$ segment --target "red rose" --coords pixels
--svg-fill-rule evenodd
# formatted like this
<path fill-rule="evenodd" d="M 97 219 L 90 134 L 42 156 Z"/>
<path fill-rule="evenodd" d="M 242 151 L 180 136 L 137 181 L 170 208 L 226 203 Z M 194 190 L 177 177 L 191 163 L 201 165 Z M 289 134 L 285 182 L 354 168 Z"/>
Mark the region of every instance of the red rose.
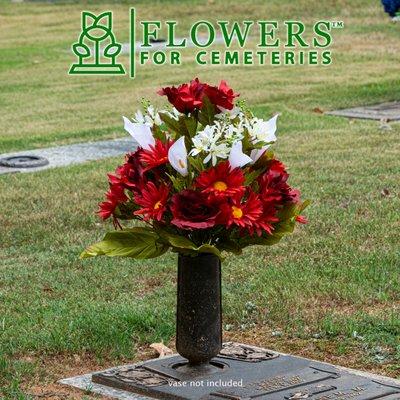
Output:
<path fill-rule="evenodd" d="M 172 197 L 170 206 L 173 216 L 171 223 L 181 229 L 204 229 L 214 226 L 217 222 L 217 218 L 220 213 L 220 208 L 219 203 L 212 199 L 208 199 L 206 194 L 191 190 L 184 190 Z"/>
<path fill-rule="evenodd" d="M 239 96 L 239 94 L 235 94 L 231 88 L 227 84 L 223 79 L 220 83 L 219 87 L 206 85 L 205 88 L 204 93 L 209 99 L 216 107 L 231 110 L 233 107 L 234 98 Z"/>
<path fill-rule="evenodd" d="M 158 93 L 160 95 L 166 95 L 169 101 L 179 112 L 184 113 L 190 113 L 197 109 L 201 108 L 204 88 L 204 85 L 196 78 L 189 83 L 191 84 L 183 84 L 177 87 L 166 87 L 161 89 Z"/>
<path fill-rule="evenodd" d="M 191 84 L 183 84 L 178 87 L 169 87 L 163 88 L 157 93 L 161 95 L 166 95 L 170 103 L 179 111 L 183 113 L 188 113 L 192 112 L 196 109 L 201 109 L 203 104 L 203 98 L 205 94 L 208 97 L 211 103 L 214 104 L 217 109 L 222 108 L 230 110 L 234 107 L 234 99 L 240 95 L 235 93 L 227 84 L 226 81 L 222 80 L 218 87 L 209 85 L 205 83 L 201 83 L 197 77 L 189 83 Z"/>

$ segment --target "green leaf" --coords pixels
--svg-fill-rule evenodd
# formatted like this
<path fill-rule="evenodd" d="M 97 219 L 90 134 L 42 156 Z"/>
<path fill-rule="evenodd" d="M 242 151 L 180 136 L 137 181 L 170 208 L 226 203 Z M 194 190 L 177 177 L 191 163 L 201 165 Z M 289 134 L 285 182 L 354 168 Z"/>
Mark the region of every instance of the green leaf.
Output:
<path fill-rule="evenodd" d="M 167 114 L 165 113 L 160 112 L 159 115 L 161 120 L 165 123 L 168 128 L 174 132 L 179 134 L 183 134 L 181 131 L 181 126 L 179 122 Z"/>
<path fill-rule="evenodd" d="M 217 256 L 222 260 L 223 258 L 221 253 L 215 246 L 207 244 L 205 244 L 198 247 L 194 250 L 199 253 L 209 253 L 213 254 Z"/>
<path fill-rule="evenodd" d="M 264 171 L 264 169 L 257 169 L 259 170 L 255 170 L 246 174 L 245 179 L 245 185 L 248 186 L 256 179 L 257 179 L 259 175 L 261 175 Z"/>
<path fill-rule="evenodd" d="M 254 163 L 254 168 L 258 169 L 260 168 L 264 168 L 269 165 L 270 161 L 274 158 L 274 154 L 272 151 L 268 150 L 256 161 L 255 165 Z"/>
<path fill-rule="evenodd" d="M 198 247 L 189 239 L 184 236 L 180 235 L 174 234 L 161 227 L 156 227 L 157 231 L 161 237 L 163 239 L 172 247 L 174 251 L 185 254 L 191 255 L 195 255 L 199 253 L 211 253 L 217 255 L 222 261 L 222 256 L 220 251 L 216 247 L 209 244 L 204 244 Z"/>
<path fill-rule="evenodd" d="M 204 96 L 202 100 L 202 106 L 201 110 L 198 115 L 198 119 L 200 123 L 204 126 L 208 125 L 212 125 L 214 121 L 216 113 L 216 109 L 215 105 L 211 103 L 211 102 L 207 96 Z"/>
<path fill-rule="evenodd" d="M 238 255 L 242 254 L 242 249 L 239 244 L 235 241 L 233 240 L 227 239 L 218 244 L 219 249 L 224 251 L 232 253 Z"/>
<path fill-rule="evenodd" d="M 174 188 L 179 192 L 184 189 L 185 185 L 185 181 L 179 176 L 176 177 L 167 173 L 167 175 L 170 179 Z"/>
<path fill-rule="evenodd" d="M 138 259 L 147 259 L 156 257 L 161 255 L 167 251 L 169 246 L 159 241 L 160 238 L 156 232 L 150 228 L 142 227 L 136 227 L 130 229 L 108 232 L 102 241 L 90 246 L 81 254 L 81 258 L 85 258 L 103 255 L 111 257 L 130 257 Z"/>
<path fill-rule="evenodd" d="M 273 245 L 277 243 L 281 240 L 284 235 L 284 234 L 277 233 L 275 232 L 274 234 L 263 237 L 249 237 L 238 240 L 241 247 L 242 248 L 252 245 L 266 245 L 268 246 Z"/>
<path fill-rule="evenodd" d="M 305 208 L 309 206 L 312 202 L 312 201 L 308 199 L 304 201 L 299 208 L 299 213 L 301 213 Z"/>
<path fill-rule="evenodd" d="M 187 135 L 191 138 L 196 135 L 197 127 L 197 119 L 192 116 L 193 117 L 189 117 L 183 116 L 183 118 L 181 117 L 185 126 L 186 132 L 187 130 Z"/>
<path fill-rule="evenodd" d="M 196 134 L 197 126 L 197 120 L 192 116 L 181 115 L 178 120 L 176 120 L 167 114 L 160 112 L 159 115 L 161 119 L 166 125 L 169 129 L 176 133 L 177 133 L 181 136 L 185 136 L 190 139 L 192 137 Z"/>
<path fill-rule="evenodd" d="M 169 244 L 173 247 L 180 249 L 195 249 L 196 245 L 190 240 L 184 236 L 179 235 L 171 233 L 164 229 L 159 228 L 158 231 L 160 236 Z"/>
<path fill-rule="evenodd" d="M 197 172 L 201 172 L 205 169 L 205 165 L 202 160 L 201 157 L 193 157 L 189 156 L 188 159 L 189 163 Z"/>

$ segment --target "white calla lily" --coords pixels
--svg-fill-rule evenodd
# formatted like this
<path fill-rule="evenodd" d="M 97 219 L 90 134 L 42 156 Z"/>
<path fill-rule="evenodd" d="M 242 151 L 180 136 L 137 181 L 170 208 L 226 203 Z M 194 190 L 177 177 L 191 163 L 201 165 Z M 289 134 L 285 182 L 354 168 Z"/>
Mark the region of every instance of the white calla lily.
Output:
<path fill-rule="evenodd" d="M 229 158 L 229 162 L 232 168 L 242 167 L 247 164 L 253 162 L 252 158 L 247 155 L 243 153 L 242 146 L 242 141 L 238 141 L 233 144 L 233 145 L 230 152 Z"/>
<path fill-rule="evenodd" d="M 179 173 L 183 176 L 187 176 L 188 172 L 188 165 L 187 152 L 185 144 L 185 137 L 181 137 L 169 148 L 168 155 L 168 159 L 172 167 Z"/>
<path fill-rule="evenodd" d="M 150 147 L 155 145 L 155 140 L 152 134 L 150 127 L 145 124 L 139 123 L 135 123 L 131 122 L 127 117 L 123 117 L 124 123 L 124 129 L 138 142 L 139 146 L 145 149 L 149 149 Z"/>
<path fill-rule="evenodd" d="M 250 156 L 254 164 L 258 159 L 259 159 L 270 146 L 271 145 L 267 145 L 259 149 L 253 149 L 251 152 Z"/>
<path fill-rule="evenodd" d="M 266 122 L 265 126 L 266 130 L 266 134 L 264 140 L 266 142 L 275 142 L 277 139 L 275 135 L 277 128 L 277 119 L 279 115 L 280 114 L 277 114 Z"/>
<path fill-rule="evenodd" d="M 277 139 L 275 134 L 277 129 L 277 120 L 279 113 L 267 121 L 259 120 L 256 121 L 251 130 L 248 130 L 253 137 L 253 143 L 261 142 L 275 142 Z M 260 149 L 252 149 L 250 156 L 254 163 L 259 159 L 270 146 L 270 144 L 264 146 Z"/>
<path fill-rule="evenodd" d="M 251 125 L 248 129 L 249 133 L 253 140 L 253 143 L 264 142 L 268 143 L 271 142 L 275 142 L 277 139 L 275 135 L 277 128 L 277 122 L 278 114 L 273 117 L 267 121 L 260 119 L 255 118 L 251 121 Z"/>

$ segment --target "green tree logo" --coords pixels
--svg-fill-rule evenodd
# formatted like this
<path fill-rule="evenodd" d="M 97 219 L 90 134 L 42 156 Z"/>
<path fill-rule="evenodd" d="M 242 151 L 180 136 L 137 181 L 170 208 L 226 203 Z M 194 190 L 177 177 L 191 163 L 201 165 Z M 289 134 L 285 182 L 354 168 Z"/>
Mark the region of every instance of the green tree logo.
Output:
<path fill-rule="evenodd" d="M 72 65 L 68 74 L 125 74 L 125 70 L 123 66 L 116 62 L 116 58 L 121 51 L 122 45 L 117 43 L 114 35 L 112 31 L 112 11 L 102 13 L 97 16 L 90 12 L 84 11 L 82 14 L 82 33 L 80 34 L 78 42 L 72 45 L 72 50 L 78 58 L 78 62 Z"/>

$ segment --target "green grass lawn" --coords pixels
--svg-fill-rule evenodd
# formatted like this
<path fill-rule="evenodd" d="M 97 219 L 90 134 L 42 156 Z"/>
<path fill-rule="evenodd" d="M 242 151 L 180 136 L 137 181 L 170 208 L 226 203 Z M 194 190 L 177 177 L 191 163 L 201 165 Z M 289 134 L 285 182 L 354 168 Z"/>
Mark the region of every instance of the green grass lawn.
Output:
<path fill-rule="evenodd" d="M 302 189 L 305 198 L 314 199 L 307 213 L 310 223 L 275 247 L 247 249 L 242 256 L 228 258 L 223 268 L 224 322 L 226 337 L 396 377 L 400 377 L 400 270 L 399 245 L 400 171 L 399 124 L 391 123 L 391 130 L 381 130 L 377 121 L 350 121 L 313 112 L 313 108 L 325 109 L 399 99 L 400 82 L 398 41 L 400 25 L 390 24 L 377 1 L 283 1 L 259 2 L 196 1 L 187 7 L 178 2 L 135 2 L 140 19 L 178 19 L 182 35 L 191 23 L 202 18 L 247 19 L 300 19 L 308 23 L 321 19 L 344 20 L 345 29 L 334 32 L 334 63 L 329 67 L 201 67 L 189 61 L 194 49 L 185 50 L 186 63 L 179 69 L 143 67 L 134 81 L 124 77 L 71 77 L 66 74 L 73 57 L 68 47 L 78 38 L 81 9 L 114 11 L 116 36 L 122 42 L 128 42 L 128 3 L 85 4 L 11 3 L 0 0 L 0 153 L 58 144 L 123 136 L 121 115 L 132 115 L 143 96 L 161 104 L 155 93 L 157 87 L 198 77 L 212 83 L 225 78 L 261 117 L 281 112 L 276 152 L 293 174 L 292 184 Z M 176 258 L 172 253 L 151 261 L 107 259 L 78 260 L 79 251 L 102 236 L 109 227 L 99 222 L 93 213 L 107 186 L 105 175 L 122 161 L 118 158 L 31 174 L 0 176 L 0 395 L 7 399 L 26 399 L 41 390 L 52 392 L 55 399 L 66 391 L 53 383 L 61 377 L 146 357 L 148 344 L 160 340 L 172 344 L 174 328 Z M 120 58 L 127 66 L 127 56 Z"/>

